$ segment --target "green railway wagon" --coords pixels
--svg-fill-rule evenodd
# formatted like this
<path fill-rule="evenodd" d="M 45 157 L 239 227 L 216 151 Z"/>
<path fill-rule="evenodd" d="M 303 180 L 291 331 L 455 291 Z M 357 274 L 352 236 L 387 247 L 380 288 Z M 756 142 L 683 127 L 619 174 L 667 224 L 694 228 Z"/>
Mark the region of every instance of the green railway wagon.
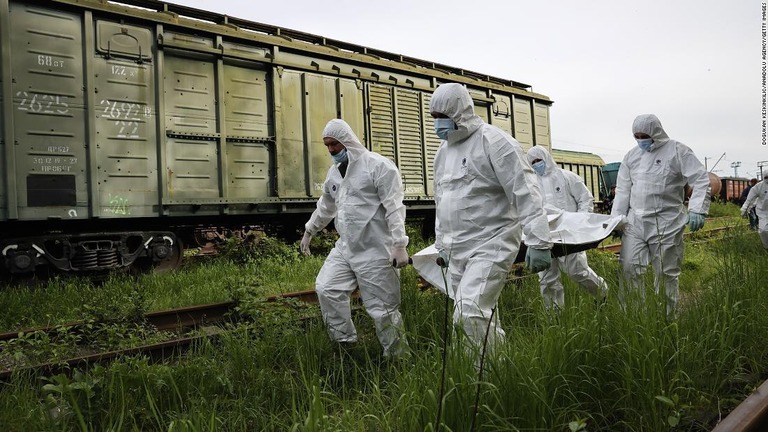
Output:
<path fill-rule="evenodd" d="M 391 158 L 401 170 L 410 214 L 431 209 L 432 201 L 432 160 L 439 144 L 428 111 L 429 97 L 440 82 L 461 82 L 469 88 L 480 116 L 515 136 L 525 148 L 535 145 L 550 147 L 549 98 L 535 92 L 526 84 L 296 31 L 154 0 L 0 0 L 0 79 L 2 83 L 0 129 L 0 246 L 7 271 L 25 274 L 44 264 L 66 272 L 107 270 L 136 264 L 178 263 L 184 243 L 218 237 L 225 230 L 271 222 L 298 227 L 312 210 L 331 162 L 321 138 L 322 127 L 333 117 L 346 120 L 370 149 Z"/>

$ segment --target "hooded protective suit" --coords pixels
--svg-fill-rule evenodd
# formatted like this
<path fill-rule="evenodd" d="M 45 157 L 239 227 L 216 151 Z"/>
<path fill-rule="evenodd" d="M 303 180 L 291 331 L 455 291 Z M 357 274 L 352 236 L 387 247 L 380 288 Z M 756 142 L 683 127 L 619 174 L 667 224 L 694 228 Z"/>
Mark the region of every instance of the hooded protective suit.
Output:
<path fill-rule="evenodd" d="M 759 182 L 752 187 L 741 209 L 742 216 L 746 215 L 750 208 L 754 205 L 758 218 L 758 232 L 764 248 L 768 249 L 768 175 L 765 179 Z"/>
<path fill-rule="evenodd" d="M 534 146 L 526 152 L 529 163 L 539 159 L 545 163 L 545 171 L 538 178 L 545 204 L 570 212 L 591 213 L 593 208 L 593 197 L 579 176 L 569 171 L 559 168 L 551 155 L 544 147 Z M 588 265 L 586 252 L 578 252 L 561 257 L 552 259 L 551 268 L 538 273 L 541 293 L 546 307 L 550 308 L 553 304 L 562 308 L 564 304 L 564 289 L 560 279 L 561 268 L 565 272 L 590 294 L 596 297 L 605 297 L 608 288 L 603 278 L 599 277 Z"/>
<path fill-rule="evenodd" d="M 458 84 L 443 84 L 436 89 L 430 101 L 430 112 L 444 114 L 455 122 L 457 130 L 450 131 L 435 155 L 434 178 L 436 209 L 436 248 L 448 257 L 448 269 L 455 301 L 454 322 L 461 324 L 470 340 L 479 346 L 483 343 L 487 327 L 490 346 L 504 335 L 502 329 L 489 320 L 518 251 L 522 237 L 529 248 L 548 249 L 552 248 L 547 220 L 538 186 L 538 182 L 518 142 L 512 137 L 496 127 L 487 124 L 474 113 L 473 102 L 466 88 Z"/>
<path fill-rule="evenodd" d="M 710 203 L 710 193 L 709 180 L 704 167 L 689 147 L 668 137 L 656 115 L 639 115 L 633 122 L 632 133 L 645 133 L 654 140 L 649 152 L 635 146 L 624 157 L 617 176 L 616 194 L 611 214 L 627 216 L 628 223 L 624 230 L 620 260 L 625 275 L 636 289 L 641 287 L 643 275 L 648 264 L 652 263 L 655 276 L 655 288 L 657 292 L 663 286 L 666 291 L 668 316 L 674 312 L 678 299 L 678 278 L 680 274 L 684 248 L 683 233 L 687 219 L 683 204 L 685 183 L 692 187 L 692 192 L 688 205 L 688 212 L 707 214 Z"/>
<path fill-rule="evenodd" d="M 405 342 L 401 341 L 402 319 L 399 311 L 400 297 L 399 271 L 392 267 L 391 254 L 394 249 L 406 247 L 409 240 L 405 233 L 405 208 L 403 202 L 404 193 L 400 174 L 393 162 L 383 156 L 365 149 L 347 123 L 335 118 L 327 124 L 322 137 L 332 137 L 344 145 L 348 154 L 348 165 L 343 178 L 337 163 L 329 169 L 317 207 L 305 227 L 307 233 L 314 235 L 335 218 L 335 227 L 340 237 L 327 258 L 316 279 L 316 289 L 325 323 L 333 340 L 341 342 L 353 342 L 357 340 L 357 334 L 351 319 L 349 296 L 354 289 L 359 287 L 365 309 L 374 321 L 378 337 L 384 349 L 384 355 L 399 355 L 405 347 Z"/>

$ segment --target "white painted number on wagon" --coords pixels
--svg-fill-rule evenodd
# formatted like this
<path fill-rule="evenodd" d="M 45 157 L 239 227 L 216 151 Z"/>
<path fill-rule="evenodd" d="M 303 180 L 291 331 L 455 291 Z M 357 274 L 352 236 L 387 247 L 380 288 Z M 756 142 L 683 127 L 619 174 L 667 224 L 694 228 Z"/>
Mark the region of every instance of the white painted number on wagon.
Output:
<path fill-rule="evenodd" d="M 45 66 L 61 68 L 65 67 L 64 66 L 64 60 L 54 60 L 52 56 L 46 55 L 37 55 L 37 61 L 38 65 Z"/>
<path fill-rule="evenodd" d="M 141 138 L 138 132 L 140 122 L 143 122 L 143 118 L 148 118 L 151 114 L 151 108 L 143 104 L 125 102 L 111 101 L 105 99 L 100 102 L 102 109 L 102 115 L 107 118 L 114 120 L 114 124 L 118 130 L 116 134 L 118 138 Z"/>
<path fill-rule="evenodd" d="M 16 91 L 16 98 L 20 100 L 17 109 L 21 111 L 26 111 L 34 113 L 63 115 L 69 113 L 69 104 L 66 102 L 67 98 L 66 96 L 20 91 Z"/>

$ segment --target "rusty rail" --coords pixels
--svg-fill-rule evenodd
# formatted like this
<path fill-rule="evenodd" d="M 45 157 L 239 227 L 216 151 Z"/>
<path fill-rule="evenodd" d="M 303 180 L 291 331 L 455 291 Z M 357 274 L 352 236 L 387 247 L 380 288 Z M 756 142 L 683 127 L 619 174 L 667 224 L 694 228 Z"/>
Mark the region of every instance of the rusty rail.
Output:
<path fill-rule="evenodd" d="M 759 387 L 719 423 L 714 427 L 713 432 L 756 432 L 768 430 L 768 380 L 767 380 Z"/>
<path fill-rule="evenodd" d="M 182 337 L 173 340 L 130 348 L 91 354 L 56 362 L 11 369 L 0 370 L 0 381 L 7 381 L 16 373 L 31 373 L 47 375 L 66 373 L 76 367 L 81 367 L 92 364 L 108 362 L 123 356 L 142 354 L 148 355 L 153 359 L 162 359 L 184 351 L 195 343 L 203 341 L 206 337 L 215 337 L 219 332 L 212 331 L 206 336 Z M 148 313 L 145 318 L 148 322 L 160 330 L 181 332 L 182 330 L 217 324 L 225 320 L 236 304 L 233 300 L 219 303 L 186 307 Z M 0 334 L 0 341 L 7 341 L 16 338 L 21 332 L 28 333 L 41 332 L 52 333 L 63 327 L 69 327 L 78 332 L 85 324 L 81 322 L 74 322 L 62 325 L 31 328 Z M 319 303 L 314 289 L 305 291 L 291 292 L 270 296 L 265 300 L 272 302 L 287 298 L 294 298 L 307 303 Z M 353 295 L 353 299 L 359 298 L 359 295 Z"/>

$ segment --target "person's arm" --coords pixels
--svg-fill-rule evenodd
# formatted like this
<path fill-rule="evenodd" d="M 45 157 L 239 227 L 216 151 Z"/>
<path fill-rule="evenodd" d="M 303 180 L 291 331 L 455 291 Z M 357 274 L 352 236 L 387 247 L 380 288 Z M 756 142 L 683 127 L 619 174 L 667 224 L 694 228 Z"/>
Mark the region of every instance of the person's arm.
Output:
<path fill-rule="evenodd" d="M 434 166 L 433 189 L 435 204 L 435 210 L 440 206 L 441 196 L 442 195 L 439 184 L 439 177 L 443 173 L 438 171 L 438 167 L 441 166 L 440 153 L 441 146 L 436 153 L 433 165 Z M 439 251 L 444 248 L 443 241 L 443 237 L 439 219 L 435 216 L 435 248 Z"/>
<path fill-rule="evenodd" d="M 630 172 L 627 161 L 629 157 L 625 156 L 618 171 L 614 196 L 611 213 L 612 216 L 626 216 L 628 215 L 631 192 L 632 180 L 631 182 Z"/>
<path fill-rule="evenodd" d="M 323 186 L 323 193 L 318 200 L 315 211 L 312 214 L 309 220 L 305 225 L 305 231 L 312 235 L 314 235 L 328 225 L 334 218 L 337 210 L 335 200 L 331 195 L 330 187 L 328 185 L 331 172 L 334 168 L 332 167 L 329 171 Z"/>
<path fill-rule="evenodd" d="M 759 184 L 752 187 L 749 192 L 745 201 L 741 208 L 741 215 L 745 215 L 749 209 L 753 204 L 756 200 L 759 194 L 758 188 Z"/>
<path fill-rule="evenodd" d="M 393 163 L 387 161 L 384 163 L 378 163 L 372 173 L 374 182 L 378 195 L 380 201 L 385 210 L 385 219 L 393 239 L 395 248 L 404 248 L 407 246 L 409 239 L 406 234 L 405 227 L 405 217 L 406 211 L 403 202 L 404 194 L 402 182 L 399 171 Z"/>
<path fill-rule="evenodd" d="M 682 175 L 686 178 L 688 184 L 692 189 L 692 193 L 689 199 L 688 208 L 689 212 L 707 215 L 710 205 L 710 183 L 708 175 L 703 165 L 698 159 L 690 148 L 682 144 L 678 144 L 677 153 L 680 161 L 681 171 Z"/>
<path fill-rule="evenodd" d="M 489 160 L 502 187 L 508 199 L 517 210 L 523 229 L 523 239 L 528 248 L 541 249 L 551 249 L 552 245 L 547 217 L 543 207 L 543 201 L 536 175 L 530 166 L 524 161 L 525 157 L 519 145 L 514 142 L 507 141 L 506 136 L 503 141 L 489 143 L 488 152 Z"/>
<path fill-rule="evenodd" d="M 572 172 L 563 170 L 563 172 L 566 182 L 568 182 L 568 188 L 577 205 L 577 212 L 592 213 L 594 206 L 594 197 L 580 177 Z"/>

